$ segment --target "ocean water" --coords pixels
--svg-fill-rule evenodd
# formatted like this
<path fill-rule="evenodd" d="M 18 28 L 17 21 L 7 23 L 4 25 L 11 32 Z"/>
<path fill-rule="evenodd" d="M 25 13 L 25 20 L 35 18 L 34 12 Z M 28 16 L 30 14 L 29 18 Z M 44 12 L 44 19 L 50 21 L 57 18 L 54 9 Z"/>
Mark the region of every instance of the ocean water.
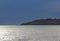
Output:
<path fill-rule="evenodd" d="M 19 26 L 13 25 L 15 26 L 11 25 L 9 26 L 0 26 L 0 41 L 60 41 L 60 26 L 59 25 L 55 25 L 55 26 L 52 25 L 48 26 L 50 25 L 42 26 L 44 25 L 36 26 Z"/>

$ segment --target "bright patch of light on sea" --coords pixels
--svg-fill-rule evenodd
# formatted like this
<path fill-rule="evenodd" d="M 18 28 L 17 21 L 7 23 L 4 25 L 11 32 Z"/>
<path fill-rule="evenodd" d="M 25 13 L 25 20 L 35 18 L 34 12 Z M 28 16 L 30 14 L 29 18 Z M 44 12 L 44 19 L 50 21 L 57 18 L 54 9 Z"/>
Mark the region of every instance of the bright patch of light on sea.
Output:
<path fill-rule="evenodd" d="M 0 41 L 60 41 L 60 26 L 0 26 Z"/>

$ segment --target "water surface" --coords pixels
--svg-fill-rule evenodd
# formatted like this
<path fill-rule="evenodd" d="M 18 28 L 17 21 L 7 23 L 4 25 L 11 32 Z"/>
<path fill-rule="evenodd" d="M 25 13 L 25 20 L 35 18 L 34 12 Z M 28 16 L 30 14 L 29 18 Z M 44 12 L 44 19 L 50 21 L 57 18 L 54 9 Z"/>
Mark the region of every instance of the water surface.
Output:
<path fill-rule="evenodd" d="M 54 26 L 50 25 L 52 26 L 43 26 L 39 25 L 41 26 L 0 26 L 0 41 L 60 41 L 60 26 L 58 25 Z"/>

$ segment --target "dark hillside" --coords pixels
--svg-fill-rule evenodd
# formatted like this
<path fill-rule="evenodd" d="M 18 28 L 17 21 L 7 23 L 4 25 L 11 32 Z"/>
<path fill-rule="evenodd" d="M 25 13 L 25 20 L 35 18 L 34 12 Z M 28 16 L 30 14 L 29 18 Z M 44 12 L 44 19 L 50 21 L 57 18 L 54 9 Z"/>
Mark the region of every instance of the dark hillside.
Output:
<path fill-rule="evenodd" d="M 60 25 L 60 19 L 38 19 L 30 22 L 24 23 L 20 24 L 22 25 Z"/>

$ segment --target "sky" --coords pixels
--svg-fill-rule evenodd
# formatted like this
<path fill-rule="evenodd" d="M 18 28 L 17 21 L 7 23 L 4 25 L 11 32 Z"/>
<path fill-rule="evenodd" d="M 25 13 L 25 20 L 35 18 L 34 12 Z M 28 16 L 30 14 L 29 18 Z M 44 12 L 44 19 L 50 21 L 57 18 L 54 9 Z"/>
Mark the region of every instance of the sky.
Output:
<path fill-rule="evenodd" d="M 41 18 L 52 18 L 50 17 L 56 18 L 60 18 L 60 0 L 0 0 L 0 24 L 19 24 L 33 20 Z"/>

